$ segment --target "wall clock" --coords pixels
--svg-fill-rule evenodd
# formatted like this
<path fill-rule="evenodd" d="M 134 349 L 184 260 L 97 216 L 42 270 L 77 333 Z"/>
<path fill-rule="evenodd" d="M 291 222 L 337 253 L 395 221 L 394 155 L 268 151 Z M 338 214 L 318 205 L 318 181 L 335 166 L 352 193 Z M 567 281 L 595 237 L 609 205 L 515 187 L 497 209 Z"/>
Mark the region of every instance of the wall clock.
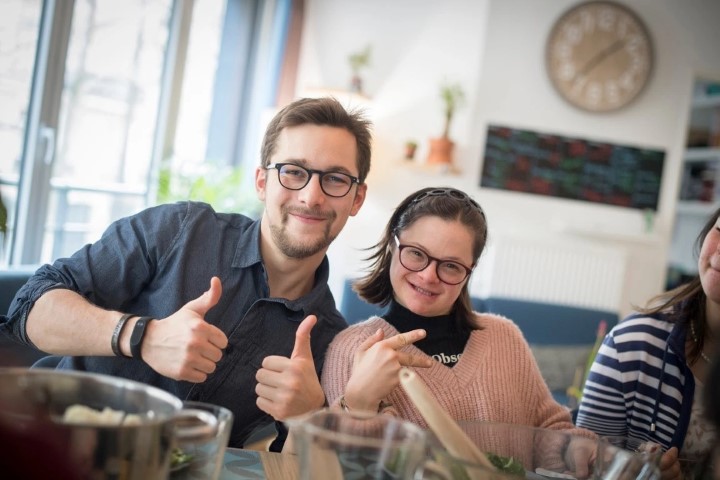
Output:
<path fill-rule="evenodd" d="M 653 67 L 653 54 L 652 41 L 648 30 L 640 18 L 628 8 L 618 3 L 607 1 L 591 1 L 576 5 L 564 13 L 554 24 L 546 43 L 546 66 L 551 82 L 560 95 L 576 107 L 593 112 L 607 112 L 622 108 L 636 98 L 649 81 Z"/>

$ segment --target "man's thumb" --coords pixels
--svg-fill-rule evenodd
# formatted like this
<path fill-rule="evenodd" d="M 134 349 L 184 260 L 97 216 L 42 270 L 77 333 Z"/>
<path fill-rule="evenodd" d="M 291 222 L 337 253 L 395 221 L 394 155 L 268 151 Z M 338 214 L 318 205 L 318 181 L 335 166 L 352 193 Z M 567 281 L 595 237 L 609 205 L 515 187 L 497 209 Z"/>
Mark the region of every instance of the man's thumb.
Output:
<path fill-rule="evenodd" d="M 312 359 L 312 354 L 310 340 L 310 333 L 312 329 L 317 322 L 317 317 L 314 315 L 310 315 L 304 319 L 298 327 L 296 334 L 294 347 L 290 359 L 301 358 Z"/>
<path fill-rule="evenodd" d="M 222 287 L 220 279 L 217 277 L 212 277 L 210 283 L 210 288 L 199 297 L 187 303 L 184 308 L 189 309 L 204 317 L 209 310 L 217 304 L 222 294 Z"/>

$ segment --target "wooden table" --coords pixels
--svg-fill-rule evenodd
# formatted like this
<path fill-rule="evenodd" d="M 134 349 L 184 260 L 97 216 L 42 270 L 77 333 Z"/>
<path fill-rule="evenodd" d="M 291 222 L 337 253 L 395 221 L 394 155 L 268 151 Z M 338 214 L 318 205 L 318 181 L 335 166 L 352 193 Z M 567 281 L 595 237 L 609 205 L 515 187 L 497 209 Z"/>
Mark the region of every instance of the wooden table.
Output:
<path fill-rule="evenodd" d="M 224 456 L 224 464 L 219 480 L 260 480 L 264 479 L 271 480 L 299 480 L 297 457 L 294 455 L 242 449 L 228 448 Z"/>

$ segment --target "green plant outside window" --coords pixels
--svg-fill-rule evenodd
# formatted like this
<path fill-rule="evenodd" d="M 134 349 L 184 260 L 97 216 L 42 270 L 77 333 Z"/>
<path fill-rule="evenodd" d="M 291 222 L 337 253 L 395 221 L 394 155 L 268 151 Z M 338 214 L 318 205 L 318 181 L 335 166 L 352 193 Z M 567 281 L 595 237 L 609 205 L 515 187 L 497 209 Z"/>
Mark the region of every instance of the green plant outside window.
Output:
<path fill-rule="evenodd" d="M 241 213 L 253 218 L 258 218 L 262 210 L 262 204 L 257 198 L 254 188 L 250 188 L 248 182 L 243 181 L 245 170 L 238 167 L 221 167 L 204 165 L 201 172 L 186 173 L 173 170 L 168 165 L 160 169 L 158 182 L 157 203 L 169 203 L 188 200 L 199 201 L 212 205 L 215 210 L 220 212 Z"/>

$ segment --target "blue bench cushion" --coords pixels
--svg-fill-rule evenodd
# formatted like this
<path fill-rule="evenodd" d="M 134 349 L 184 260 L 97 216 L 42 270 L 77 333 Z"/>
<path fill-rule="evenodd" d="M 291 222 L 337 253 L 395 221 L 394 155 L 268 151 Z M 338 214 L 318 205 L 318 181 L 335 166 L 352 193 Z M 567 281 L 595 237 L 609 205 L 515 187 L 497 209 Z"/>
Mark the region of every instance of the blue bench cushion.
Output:
<path fill-rule="evenodd" d="M 500 314 L 510 319 L 517 324 L 530 344 L 543 345 L 592 345 L 595 341 L 598 327 L 601 321 L 606 321 L 608 330 L 618 323 L 618 315 L 614 312 L 562 305 L 498 297 L 490 297 L 483 300 L 484 307 L 486 312 Z"/>

